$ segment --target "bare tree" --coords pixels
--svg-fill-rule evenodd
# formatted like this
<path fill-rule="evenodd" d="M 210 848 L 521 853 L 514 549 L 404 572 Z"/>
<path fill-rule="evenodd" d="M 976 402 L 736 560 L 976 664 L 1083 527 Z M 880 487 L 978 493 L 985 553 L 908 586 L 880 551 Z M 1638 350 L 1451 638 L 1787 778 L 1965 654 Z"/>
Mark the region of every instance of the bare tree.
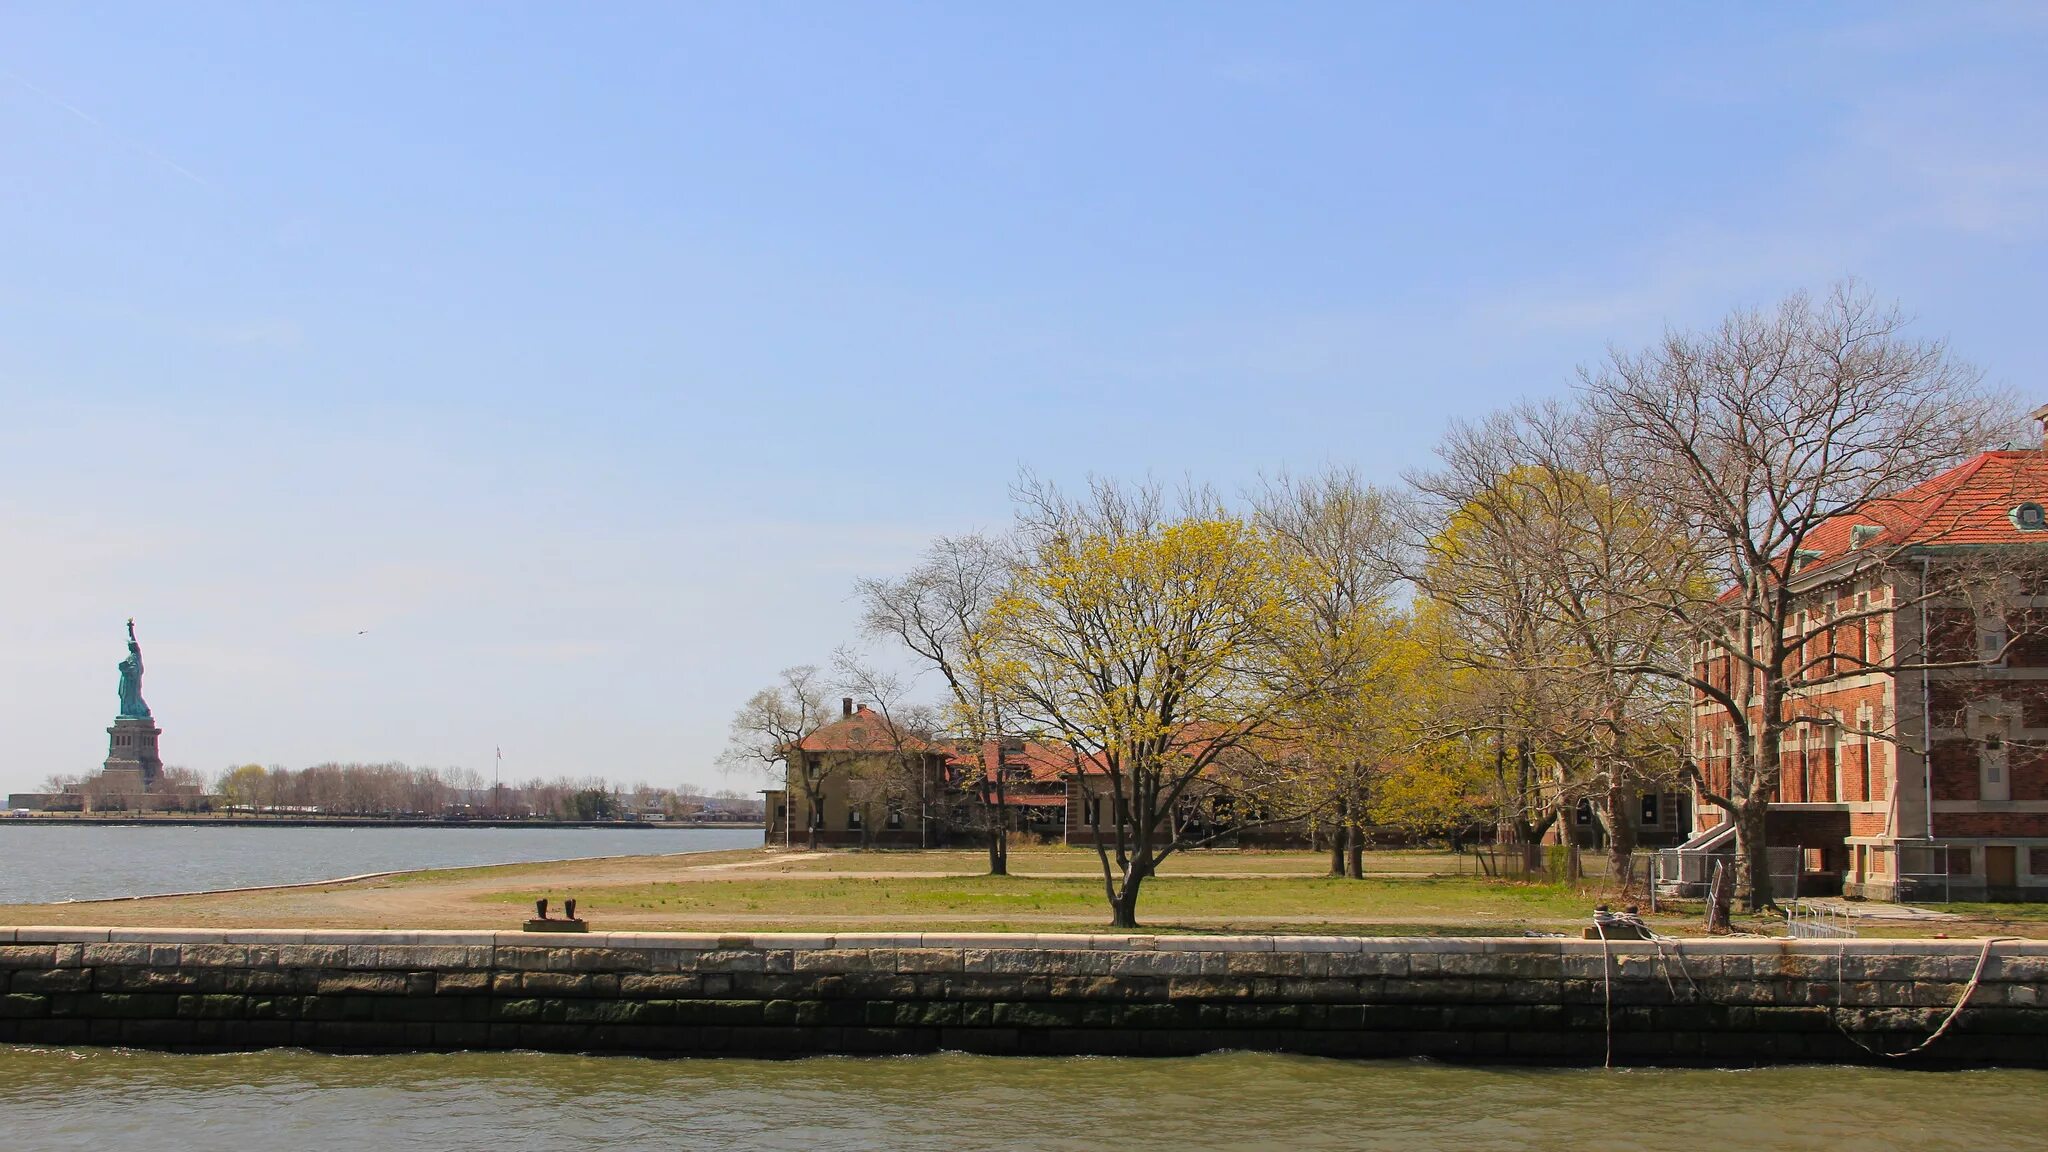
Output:
<path fill-rule="evenodd" d="M 867 704 L 881 722 L 863 729 L 872 746 L 846 768 L 849 800 L 862 808 L 862 844 L 868 843 L 876 809 L 899 814 L 907 804 L 915 808 L 920 847 L 929 847 L 939 780 L 933 761 L 940 755 L 934 742 L 938 726 L 938 710 L 908 699 L 904 679 L 843 646 L 834 653 L 834 668 L 840 689 Z"/>
<path fill-rule="evenodd" d="M 807 847 L 816 850 L 819 825 L 818 808 L 826 781 L 838 768 L 829 758 L 803 755 L 799 745 L 828 721 L 823 673 L 814 665 L 798 665 L 781 670 L 776 683 L 755 693 L 736 713 L 731 723 L 729 747 L 721 757 L 731 763 L 757 763 L 767 768 L 783 764 L 785 780 L 797 782 L 803 793 L 803 812 L 807 827 Z M 791 804 L 787 820 L 796 819 L 796 805 Z"/>
<path fill-rule="evenodd" d="M 1299 697 L 1290 738 L 1312 766 L 1307 782 L 1322 793 L 1313 809 L 1326 814 L 1332 840 L 1332 874 L 1362 878 L 1370 780 L 1391 749 L 1385 720 L 1397 632 L 1389 601 L 1398 578 L 1392 561 L 1397 545 L 1397 525 L 1389 499 L 1348 469 L 1333 468 L 1305 478 L 1282 474 L 1267 481 L 1254 500 L 1256 520 L 1281 551 L 1306 568 L 1311 578 L 1299 582 L 1304 629 L 1290 653 L 1311 689 Z"/>
<path fill-rule="evenodd" d="M 1800 703 L 1830 679 L 1924 665 L 1899 649 L 1847 659 L 1814 653 L 1815 633 L 1887 621 L 1945 591 L 1930 584 L 1897 600 L 1852 608 L 1821 625 L 1805 619 L 1799 584 L 1817 531 L 1831 522 L 1882 515 L 1885 499 L 2014 434 L 2014 412 L 2009 399 L 1982 389 L 1977 372 L 1952 358 L 1943 344 L 1909 339 L 1899 311 L 1879 306 L 1854 285 L 1843 285 L 1819 303 L 1797 294 L 1769 311 L 1738 311 L 1709 333 L 1673 332 L 1643 352 L 1614 351 L 1605 365 L 1584 375 L 1581 394 L 1601 455 L 1601 478 L 1637 506 L 1659 508 L 1684 534 L 1708 578 L 1686 587 L 1645 589 L 1643 598 L 1709 647 L 1699 660 L 1644 659 L 1636 669 L 1674 681 L 1725 710 L 1733 730 L 1724 791 L 1709 787 L 1693 766 L 1703 798 L 1726 811 L 1738 835 L 1737 889 L 1751 910 L 1771 903 L 1764 820 L 1781 779 L 1787 734 L 1825 720 Z M 1878 534 L 1856 568 L 1895 566 L 1909 545 Z M 1940 540 L 1939 524 L 1917 534 L 1915 550 Z M 1872 724 L 1866 734 L 1896 740 L 1897 727 Z"/>
<path fill-rule="evenodd" d="M 1513 718 L 1518 757 L 1539 758 L 1547 768 L 1551 820 L 1560 806 L 1586 801 L 1606 833 L 1613 876 L 1627 878 L 1635 840 L 1634 804 L 1641 791 L 1674 781 L 1684 737 L 1685 700 L 1672 684 L 1643 670 L 1647 664 L 1682 659 L 1689 638 L 1673 618 L 1648 603 L 1657 591 L 1694 587 L 1699 569 L 1683 535 L 1660 510 L 1623 499 L 1596 475 L 1598 453 L 1584 418 L 1561 404 L 1519 407 L 1476 425 L 1456 425 L 1439 449 L 1441 468 L 1412 478 L 1434 529 L 1420 548 L 1430 558 L 1419 575 L 1436 615 L 1450 623 L 1456 660 L 1480 674 L 1503 697 L 1490 702 L 1495 716 Z M 1499 643 L 1473 643 L 1489 634 Z"/>
<path fill-rule="evenodd" d="M 855 586 L 863 607 L 863 626 L 868 635 L 893 639 L 942 676 L 952 704 L 944 727 L 956 737 L 961 775 L 955 782 L 964 789 L 984 831 L 991 875 L 1007 874 L 1007 789 L 1000 766 L 986 764 L 983 750 L 1009 733 L 1003 697 L 990 683 L 987 619 L 991 605 L 1010 577 L 1013 561 L 1005 546 L 984 536 L 942 537 L 932 543 L 923 561 L 908 574 L 896 580 L 864 579 Z"/>

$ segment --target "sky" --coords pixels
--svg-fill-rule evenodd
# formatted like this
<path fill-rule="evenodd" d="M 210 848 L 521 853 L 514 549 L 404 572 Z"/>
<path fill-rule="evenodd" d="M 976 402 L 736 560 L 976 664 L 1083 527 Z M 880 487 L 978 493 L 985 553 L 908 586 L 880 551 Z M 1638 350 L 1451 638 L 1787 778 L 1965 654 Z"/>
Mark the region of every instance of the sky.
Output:
<path fill-rule="evenodd" d="M 1056 480 L 1190 476 L 1235 491 L 1264 473 L 1342 463 L 1385 485 L 1421 464 L 1450 421 L 1570 388 L 1577 366 L 1743 308 L 1854 276 L 2000 385 L 2048 401 L 2048 353 L 2039 338 L 2048 253 L 2048 10 L 2036 5 L 1458 4 L 66 4 L 0 1 L 0 793 L 103 760 L 127 618 L 136 618 L 166 762 L 213 774 L 232 764 L 380 760 L 503 772 L 759 788 L 716 764 L 734 709 L 780 670 L 859 641 L 851 581 L 905 570 L 934 534 L 1003 527 L 1020 468 Z"/>

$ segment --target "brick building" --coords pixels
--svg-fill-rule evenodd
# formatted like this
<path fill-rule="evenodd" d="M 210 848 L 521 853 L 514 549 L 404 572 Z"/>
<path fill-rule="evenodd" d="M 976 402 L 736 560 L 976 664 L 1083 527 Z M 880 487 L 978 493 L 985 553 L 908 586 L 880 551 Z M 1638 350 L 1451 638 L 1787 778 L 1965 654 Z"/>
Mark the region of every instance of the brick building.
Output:
<path fill-rule="evenodd" d="M 1804 872 L 1839 882 L 1847 895 L 1886 899 L 1950 892 L 1957 899 L 2048 900 L 2048 643 L 2039 633 L 2048 611 L 2048 449 L 1986 452 L 1903 493 L 1822 525 L 1798 557 L 1791 580 L 1802 659 L 1835 679 L 1790 696 L 1792 714 L 1818 718 L 1785 731 L 1780 779 L 1767 819 L 1767 843 L 1805 849 Z M 1726 793 L 1735 727 L 1721 704 L 1695 693 L 1692 747 L 1710 789 Z M 1728 653 L 1703 643 L 1696 672 L 1722 687 L 1734 673 Z M 1727 817 L 1721 808 L 1694 796 L 1696 828 L 1714 829 Z M 1967 582 L 1968 595 L 1923 596 L 1950 578 Z M 1879 666 L 1859 675 L 1859 660 Z"/>
<path fill-rule="evenodd" d="M 994 803 L 1001 780 L 1002 809 L 1008 829 L 1058 840 L 1064 833 L 1071 757 L 1061 748 L 1016 738 L 984 741 L 978 749 L 927 739 L 897 728 L 872 708 L 846 697 L 840 718 L 786 750 L 784 788 L 765 791 L 768 842 L 809 843 L 814 829 L 819 846 L 930 847 L 974 844 L 982 834 L 983 811 L 972 798 Z"/>

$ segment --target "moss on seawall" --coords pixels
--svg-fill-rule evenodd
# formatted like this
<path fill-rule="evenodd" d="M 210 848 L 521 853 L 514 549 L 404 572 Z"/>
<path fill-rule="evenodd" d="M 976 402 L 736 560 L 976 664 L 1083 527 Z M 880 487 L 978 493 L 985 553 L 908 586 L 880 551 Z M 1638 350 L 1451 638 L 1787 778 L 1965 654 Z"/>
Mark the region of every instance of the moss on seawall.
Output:
<path fill-rule="evenodd" d="M 1550 939 L 852 933 L 835 935 L 616 933 L 544 938 L 517 932 L 411 932 L 0 927 L 0 1042 L 220 1050 L 289 1046 L 359 1052 L 476 1049 L 777 1057 L 824 1053 L 1187 1054 L 1236 1048 L 1348 1057 L 1425 1057 L 1482 1062 L 1641 1064 L 1878 1063 L 1925 1040 L 1970 988 L 1969 1003 L 1938 1042 L 1908 1059 L 1911 1066 L 2048 1066 L 2048 942 L 1982 941 L 1789 941 L 1737 939 L 1611 943 Z"/>

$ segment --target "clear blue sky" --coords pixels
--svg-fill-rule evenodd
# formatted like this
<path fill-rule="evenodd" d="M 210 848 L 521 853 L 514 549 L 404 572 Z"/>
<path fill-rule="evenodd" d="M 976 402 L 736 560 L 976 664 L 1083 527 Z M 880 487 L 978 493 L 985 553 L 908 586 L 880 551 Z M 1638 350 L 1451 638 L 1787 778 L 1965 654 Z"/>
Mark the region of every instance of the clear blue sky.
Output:
<path fill-rule="evenodd" d="M 588 5 L 5 4 L 0 2 L 0 791 L 103 758 L 125 617 L 138 617 L 168 761 L 213 772 L 230 763 L 389 758 L 508 771 L 712 783 L 731 710 L 783 664 L 823 660 L 853 633 L 848 581 L 901 568 L 933 532 L 1002 525 L 1021 464 L 1053 477 L 1189 473 L 1233 489 L 1261 470 L 1342 461 L 1391 483 L 1455 417 L 1558 389 L 1605 348 L 1855 274 L 2003 383 L 2048 400 L 2040 322 L 2048 258 L 2048 12 L 1948 5 Z"/>

